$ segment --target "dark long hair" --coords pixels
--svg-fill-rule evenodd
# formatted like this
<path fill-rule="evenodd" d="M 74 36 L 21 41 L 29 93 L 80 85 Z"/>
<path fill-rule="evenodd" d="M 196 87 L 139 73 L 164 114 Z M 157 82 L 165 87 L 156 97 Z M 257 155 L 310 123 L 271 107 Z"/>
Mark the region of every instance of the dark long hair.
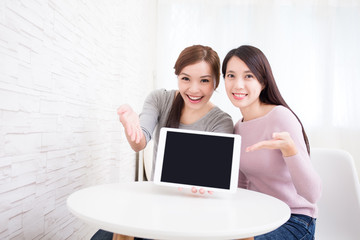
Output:
<path fill-rule="evenodd" d="M 220 79 L 220 60 L 217 53 L 211 48 L 207 46 L 198 45 L 194 45 L 184 49 L 180 54 L 176 62 L 174 67 L 177 77 L 185 67 L 199 62 L 204 61 L 209 64 L 212 72 L 212 75 L 215 79 L 215 84 L 214 88 L 216 89 L 218 87 Z M 167 127 L 178 128 L 180 124 L 180 119 L 183 107 L 184 107 L 184 101 L 181 94 L 177 94 L 172 105 L 167 121 L 166 125 Z"/>
<path fill-rule="evenodd" d="M 289 109 L 295 116 L 298 120 L 301 126 L 304 139 L 308 153 L 310 154 L 310 150 L 309 141 L 302 123 L 298 117 L 291 109 L 285 101 L 281 95 L 276 83 L 269 63 L 266 57 L 262 51 L 255 47 L 247 45 L 244 45 L 232 50 L 228 53 L 223 61 L 222 70 L 223 76 L 225 79 L 226 70 L 228 61 L 234 56 L 238 57 L 240 59 L 248 66 L 250 70 L 255 76 L 260 83 L 264 87 L 260 94 L 259 98 L 262 103 L 277 105 L 281 105 Z"/>

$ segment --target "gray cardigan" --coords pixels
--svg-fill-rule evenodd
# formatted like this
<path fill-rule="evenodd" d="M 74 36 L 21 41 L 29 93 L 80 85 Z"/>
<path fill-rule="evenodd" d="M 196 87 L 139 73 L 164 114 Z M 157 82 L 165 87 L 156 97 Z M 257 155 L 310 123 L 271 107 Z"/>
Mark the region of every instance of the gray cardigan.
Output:
<path fill-rule="evenodd" d="M 166 126 L 167 119 L 171 109 L 172 104 L 175 98 L 176 90 L 172 90 L 168 91 L 164 89 L 158 89 L 150 93 L 145 100 L 142 111 L 140 115 L 140 124 L 147 142 L 153 139 L 154 143 L 152 175 L 151 179 L 152 181 L 155 167 L 156 156 L 159 137 L 160 129 Z M 179 128 L 212 132 L 233 133 L 233 127 L 234 127 L 232 119 L 230 115 L 224 112 L 219 107 L 215 106 L 203 117 L 193 124 L 180 124 Z"/>

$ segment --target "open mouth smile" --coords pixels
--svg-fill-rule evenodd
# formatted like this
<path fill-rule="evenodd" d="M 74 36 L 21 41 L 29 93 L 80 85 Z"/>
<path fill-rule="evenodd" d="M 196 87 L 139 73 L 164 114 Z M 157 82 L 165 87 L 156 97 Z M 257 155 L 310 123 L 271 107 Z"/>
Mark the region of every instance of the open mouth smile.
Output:
<path fill-rule="evenodd" d="M 236 100 L 241 100 L 245 98 L 248 94 L 242 93 L 232 93 L 232 94 Z"/>
<path fill-rule="evenodd" d="M 204 96 L 199 97 L 187 95 L 188 98 L 191 103 L 197 103 L 201 101 L 203 97 Z"/>

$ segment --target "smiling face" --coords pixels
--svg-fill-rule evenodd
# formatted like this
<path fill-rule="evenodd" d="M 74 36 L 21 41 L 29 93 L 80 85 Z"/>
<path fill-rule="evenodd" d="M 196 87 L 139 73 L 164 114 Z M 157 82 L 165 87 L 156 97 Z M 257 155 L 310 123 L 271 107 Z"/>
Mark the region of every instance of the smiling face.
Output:
<path fill-rule="evenodd" d="M 233 56 L 228 62 L 226 67 L 225 80 L 225 86 L 227 94 L 229 98 L 233 105 L 239 108 L 243 114 L 250 111 L 254 111 L 260 108 L 261 103 L 259 97 L 263 87 L 248 67 L 239 57 Z"/>
<path fill-rule="evenodd" d="M 193 64 L 187 66 L 183 68 L 178 76 L 178 84 L 179 92 L 184 100 L 185 108 L 193 110 L 199 110 L 207 106 L 212 95 L 214 91 L 214 77 L 211 70 L 209 64 L 204 61 L 200 61 L 200 62 Z"/>

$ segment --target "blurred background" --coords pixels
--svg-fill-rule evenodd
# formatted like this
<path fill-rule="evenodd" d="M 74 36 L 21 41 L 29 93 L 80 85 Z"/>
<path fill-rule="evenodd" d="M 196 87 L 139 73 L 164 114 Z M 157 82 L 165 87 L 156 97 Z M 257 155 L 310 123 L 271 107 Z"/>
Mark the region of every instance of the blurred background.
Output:
<path fill-rule="evenodd" d="M 360 0 L 185 0 L 92 0 L 88 1 L 24 0 L 0 0 L 0 239 L 88 239 L 97 230 L 72 217 L 66 207 L 66 198 L 76 190 L 96 184 L 134 180 L 137 156 L 128 145 L 116 113 L 116 108 L 123 103 L 128 103 L 139 113 L 146 95 L 155 88 L 177 89 L 177 82 L 173 66 L 181 50 L 190 45 L 199 44 L 211 46 L 222 60 L 228 51 L 244 44 L 254 45 L 262 50 L 269 60 L 276 80 L 284 98 L 301 119 L 308 134 L 311 147 L 339 148 L 350 152 L 354 158 L 358 172 L 360 168 L 360 107 L 355 94 L 360 90 Z M 211 100 L 232 115 L 234 122 L 241 118 L 240 111 L 233 106 L 227 98 L 223 81 Z"/>

